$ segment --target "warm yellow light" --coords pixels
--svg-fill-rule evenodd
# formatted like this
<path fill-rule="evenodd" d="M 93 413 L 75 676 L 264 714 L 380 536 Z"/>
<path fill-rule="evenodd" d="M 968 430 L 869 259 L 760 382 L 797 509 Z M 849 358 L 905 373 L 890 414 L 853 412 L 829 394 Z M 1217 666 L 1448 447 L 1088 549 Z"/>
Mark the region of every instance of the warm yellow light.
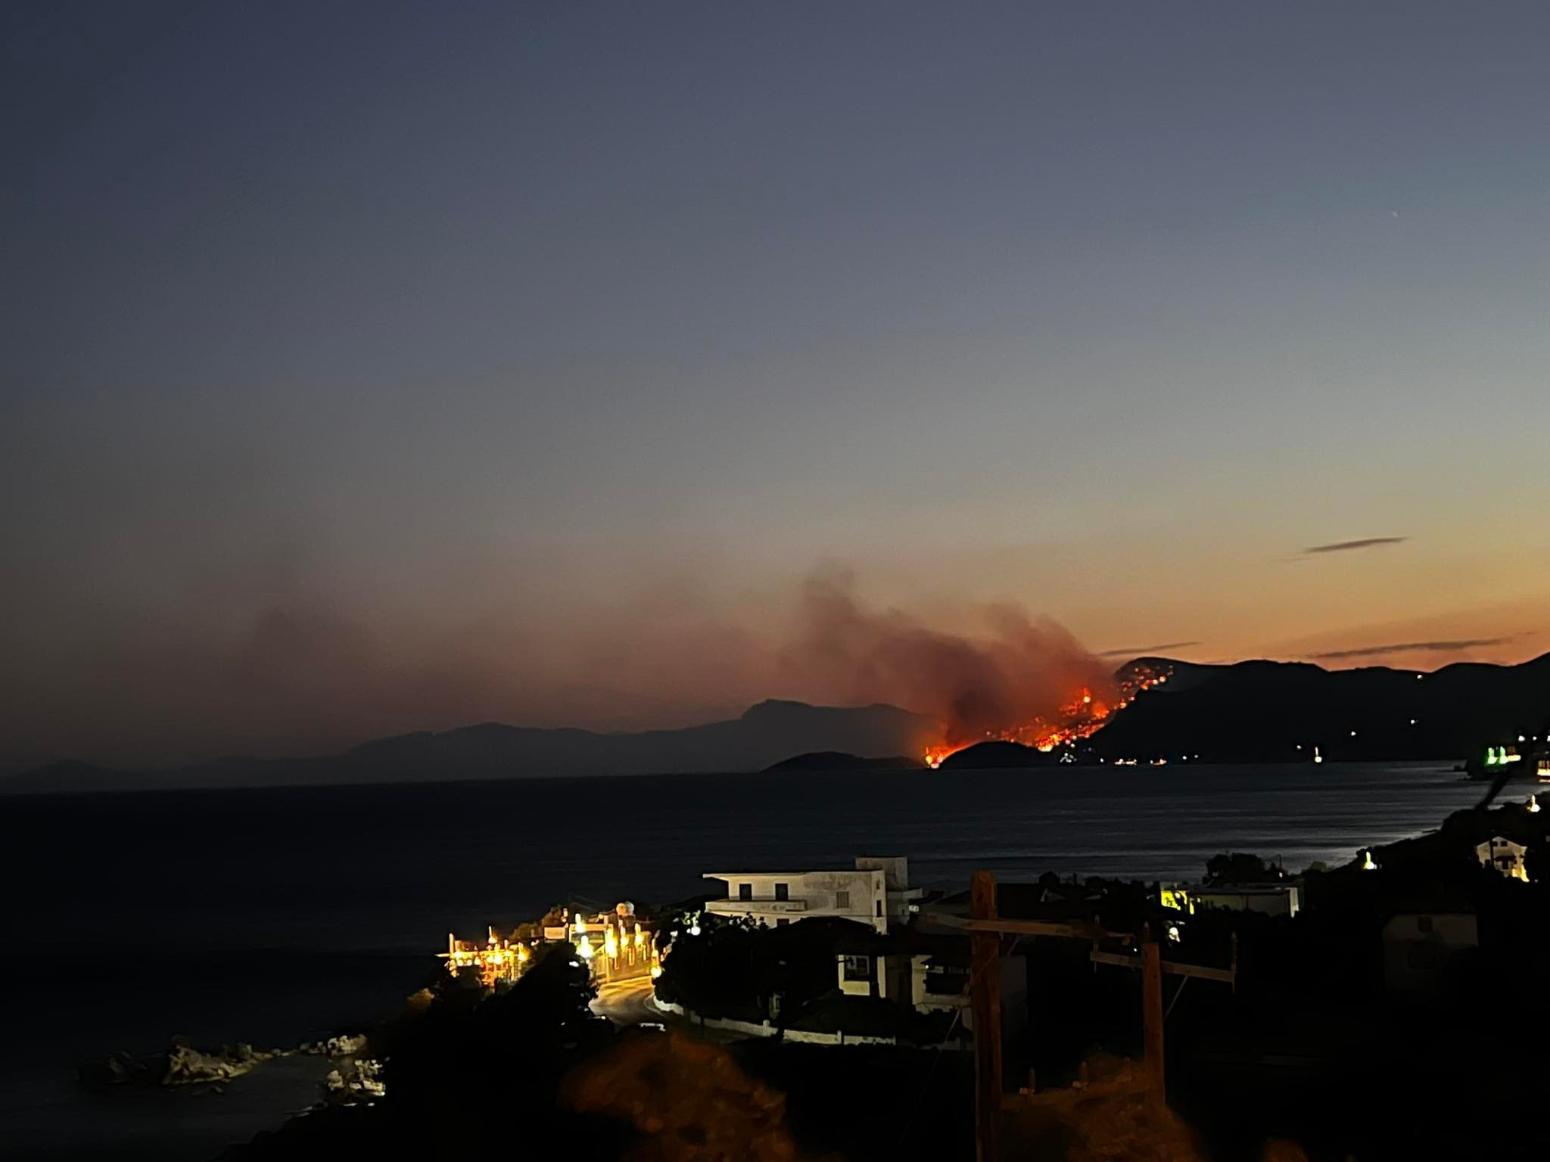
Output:
<path fill-rule="evenodd" d="M 590 961 L 594 956 L 594 950 L 591 944 L 590 939 L 587 935 L 583 934 L 580 939 L 577 949 L 578 954 L 583 960 Z"/>
<path fill-rule="evenodd" d="M 617 958 L 618 954 L 618 941 L 614 929 L 611 925 L 605 929 L 604 945 L 605 953 L 610 959 Z"/>

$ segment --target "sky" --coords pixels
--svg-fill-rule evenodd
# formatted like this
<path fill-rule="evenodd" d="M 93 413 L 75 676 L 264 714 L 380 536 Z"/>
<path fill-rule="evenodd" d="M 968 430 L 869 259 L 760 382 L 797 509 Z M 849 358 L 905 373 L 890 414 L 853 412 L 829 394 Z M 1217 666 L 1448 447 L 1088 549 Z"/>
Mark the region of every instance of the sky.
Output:
<path fill-rule="evenodd" d="M 1205 662 L 1263 656 L 1345 665 L 1524 660 L 1550 648 L 1550 532 L 1542 519 L 1550 396 L 1550 10 L 1540 3 L 763 3 L 15 3 L 0 14 L 0 764 L 72 756 L 125 764 L 318 751 L 376 735 L 490 719 L 612 728 L 700 722 L 767 696 L 864 697 L 786 663 L 812 577 L 838 577 L 864 608 L 972 636 L 996 602 L 1051 620 L 1105 659 L 1154 650 Z"/>

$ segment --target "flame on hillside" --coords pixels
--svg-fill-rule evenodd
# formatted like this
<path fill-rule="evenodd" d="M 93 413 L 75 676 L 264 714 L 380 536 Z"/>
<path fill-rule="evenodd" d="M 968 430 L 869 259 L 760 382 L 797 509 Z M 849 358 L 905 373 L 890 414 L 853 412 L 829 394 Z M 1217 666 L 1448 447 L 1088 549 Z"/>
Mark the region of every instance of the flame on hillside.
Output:
<path fill-rule="evenodd" d="M 1166 678 L 1131 666 L 1118 681 L 1108 663 L 1090 653 L 1067 630 L 1049 618 L 1033 616 L 1012 604 L 989 605 L 978 610 L 986 632 L 977 636 L 933 628 L 901 610 L 868 610 L 858 602 L 849 573 L 830 571 L 811 576 L 803 590 L 803 631 L 783 657 L 795 687 L 855 702 L 886 702 L 929 715 L 939 723 L 934 739 L 922 739 L 924 761 L 934 768 L 954 752 L 987 740 L 1012 741 L 1048 752 L 1091 736 L 1144 689 Z"/>
<path fill-rule="evenodd" d="M 1135 667 L 1120 680 L 1117 697 L 1110 701 L 1096 695 L 1085 686 L 1069 701 L 1061 705 L 1052 722 L 1040 717 L 1006 729 L 988 732 L 981 739 L 948 738 L 924 748 L 923 757 L 928 768 L 936 769 L 951 755 L 978 743 L 988 741 L 1009 741 L 1049 753 L 1063 746 L 1071 746 L 1097 732 L 1114 714 L 1128 706 L 1138 694 L 1166 682 L 1169 674 L 1143 667 Z"/>

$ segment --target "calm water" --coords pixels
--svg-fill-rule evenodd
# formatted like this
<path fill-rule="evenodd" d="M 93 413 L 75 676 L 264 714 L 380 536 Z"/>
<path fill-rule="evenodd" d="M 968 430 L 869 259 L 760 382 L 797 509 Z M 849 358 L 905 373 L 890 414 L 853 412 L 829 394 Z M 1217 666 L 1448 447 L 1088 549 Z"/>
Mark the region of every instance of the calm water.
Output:
<path fill-rule="evenodd" d="M 240 1083 L 225 1095 L 104 1102 L 77 1095 L 70 1081 L 77 1060 L 117 1048 L 151 1052 L 179 1033 L 202 1042 L 287 1043 L 369 1020 L 426 976 L 449 927 L 468 935 L 527 919 L 560 900 L 663 902 L 705 890 L 702 871 L 844 865 L 857 853 L 907 855 L 917 884 L 962 886 L 978 866 L 1015 880 L 1048 870 L 1151 879 L 1198 877 L 1208 856 L 1230 848 L 1283 859 L 1288 868 L 1349 860 L 1359 848 L 1423 832 L 1478 798 L 1481 790 L 1442 765 L 1326 765 L 1319 767 L 1178 767 L 1034 772 L 646 777 L 450 785 L 157 793 L 0 799 L 0 849 L 8 913 L 1 961 L 10 998 L 25 998 L 0 1048 L 0 1157 L 41 1157 L 49 1145 L 75 1156 L 129 1143 L 119 1155 L 198 1159 L 275 1121 L 277 1112 L 307 1102 L 314 1079 L 300 1070 Z"/>

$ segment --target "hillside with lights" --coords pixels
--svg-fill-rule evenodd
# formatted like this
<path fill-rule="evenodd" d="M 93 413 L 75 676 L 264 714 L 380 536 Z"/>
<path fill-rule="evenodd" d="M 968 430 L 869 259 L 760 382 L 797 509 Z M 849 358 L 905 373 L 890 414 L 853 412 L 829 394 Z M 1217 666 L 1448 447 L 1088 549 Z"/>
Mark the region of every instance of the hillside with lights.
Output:
<path fill-rule="evenodd" d="M 1463 760 L 1490 744 L 1542 741 L 1550 724 L 1550 654 L 1513 666 L 1461 663 L 1430 672 L 1379 667 L 1329 671 L 1312 664 L 1257 660 L 1227 665 L 1200 665 L 1153 658 L 1130 663 L 1149 675 L 1167 675 L 1167 682 L 1152 681 L 1120 712 L 1112 715 L 1073 748 L 1073 756 L 1089 761 L 1244 763 L 1312 761 L 1315 752 L 1328 761 Z"/>

